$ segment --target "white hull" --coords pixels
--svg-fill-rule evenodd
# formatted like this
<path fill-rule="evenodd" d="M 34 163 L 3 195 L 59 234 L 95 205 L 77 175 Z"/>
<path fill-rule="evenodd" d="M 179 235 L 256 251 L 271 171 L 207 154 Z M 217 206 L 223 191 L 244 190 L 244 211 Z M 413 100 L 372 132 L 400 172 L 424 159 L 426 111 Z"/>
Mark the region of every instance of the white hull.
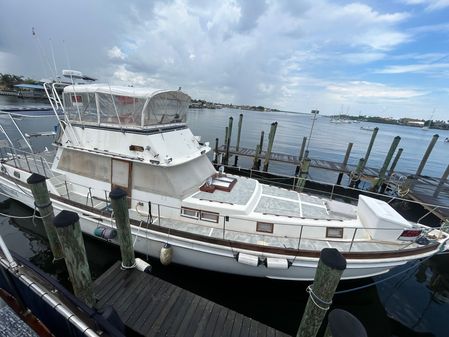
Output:
<path fill-rule="evenodd" d="M 240 252 L 251 255 L 260 256 L 260 252 L 252 251 L 244 251 L 221 245 L 198 241 L 132 226 L 132 231 L 135 251 L 142 254 L 151 256 L 159 259 L 161 247 L 168 242 L 173 248 L 172 262 L 183 265 L 212 271 L 256 277 L 263 277 L 286 280 L 313 280 L 318 259 L 314 258 L 289 256 L 293 261 L 290 267 L 286 269 L 269 268 L 264 265 L 252 266 L 238 262 L 235 256 Z M 407 263 L 407 258 L 391 258 L 389 259 L 347 259 L 347 268 L 344 272 L 342 279 L 353 279 L 369 277 L 387 272 L 392 268 Z M 88 212 L 84 209 L 77 208 L 63 203 L 58 200 L 52 200 L 56 214 L 65 209 L 79 214 L 81 228 L 84 233 L 95 237 L 94 232 L 98 225 L 116 228 L 109 218 L 101 217 L 97 214 Z M 24 187 L 19 188 L 8 179 L 0 176 L 0 188 L 2 193 L 34 209 L 34 201 L 30 190 Z M 413 256 L 414 259 L 431 255 L 435 252 L 428 252 L 418 256 Z M 265 254 L 269 257 L 287 258 L 286 257 L 273 254 Z M 110 240 L 114 245 L 119 243 L 115 240 Z"/>

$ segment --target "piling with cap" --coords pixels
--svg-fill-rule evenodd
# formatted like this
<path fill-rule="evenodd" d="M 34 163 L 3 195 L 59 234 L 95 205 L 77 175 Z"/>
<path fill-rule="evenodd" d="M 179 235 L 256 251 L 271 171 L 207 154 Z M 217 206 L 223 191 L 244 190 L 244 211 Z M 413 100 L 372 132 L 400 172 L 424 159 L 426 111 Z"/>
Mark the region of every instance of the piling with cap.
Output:
<path fill-rule="evenodd" d="M 307 142 L 307 137 L 303 137 L 303 139 L 299 154 L 298 159 L 299 162 L 301 162 L 304 156 L 304 153 Z M 295 175 L 298 175 L 300 171 L 300 165 L 298 165 L 296 166 Z"/>
<path fill-rule="evenodd" d="M 421 174 L 431 153 L 439 137 L 439 135 L 438 134 L 434 134 L 432 138 L 424 155 L 417 170 L 415 174 L 417 177 L 418 178 Z"/>
<path fill-rule="evenodd" d="M 262 170 L 266 172 L 268 170 L 269 162 L 273 145 L 277 127 L 278 123 L 277 122 L 273 122 L 271 125 L 268 142 L 268 147 L 265 156 L 264 165 Z"/>
<path fill-rule="evenodd" d="M 343 272 L 346 268 L 346 260 L 336 248 L 325 248 L 321 251 L 314 279 L 313 284 L 307 288 L 309 293 L 309 298 L 305 308 L 299 328 L 296 337 L 315 337 L 332 302 L 332 299 Z"/>
<path fill-rule="evenodd" d="M 350 142 L 348 145 L 343 162 L 342 163 L 342 169 L 345 170 L 346 170 L 346 168 L 350 155 L 353 145 L 354 144 Z M 338 178 L 336 184 L 339 185 L 340 185 L 343 177 L 343 171 L 339 173 Z"/>
<path fill-rule="evenodd" d="M 236 147 L 236 151 L 238 154 L 240 143 L 241 133 L 243 117 L 243 114 L 240 114 L 239 116 L 238 127 L 237 140 Z M 238 156 L 236 153 L 234 160 L 234 166 L 237 166 L 238 162 Z"/>
<path fill-rule="evenodd" d="M 225 128 L 224 149 L 224 153 L 223 158 L 222 160 L 223 164 L 227 164 L 226 160 L 227 160 L 226 156 L 227 152 L 228 135 L 229 131 L 229 127 L 227 125 Z"/>
<path fill-rule="evenodd" d="M 81 299 L 87 304 L 92 307 L 95 305 L 95 301 L 90 270 L 88 265 L 87 256 L 80 226 L 78 214 L 70 211 L 63 210 L 52 220 L 64 252 L 65 261 L 75 295 Z"/>
<path fill-rule="evenodd" d="M 55 229 L 53 225 L 54 213 L 52 203 L 50 199 L 49 194 L 46 183 L 46 179 L 44 176 L 34 173 L 26 180 L 32 192 L 32 193 L 35 200 L 35 204 L 41 216 L 44 227 L 54 259 L 56 260 L 64 258 L 64 254 Z"/>
<path fill-rule="evenodd" d="M 384 162 L 383 165 L 380 170 L 379 173 L 377 180 L 373 188 L 373 190 L 377 190 L 383 183 L 385 179 L 385 175 L 389 164 L 390 163 L 394 153 L 401 139 L 398 135 L 393 140 L 393 141 L 387 154 Z"/>
<path fill-rule="evenodd" d="M 215 149 L 213 163 L 217 164 L 218 163 L 219 151 L 219 140 L 217 137 L 215 140 Z"/>
<path fill-rule="evenodd" d="M 227 136 L 226 149 L 225 164 L 228 165 L 229 163 L 229 155 L 231 139 L 232 134 L 233 122 L 233 116 L 229 117 L 229 122 Z"/>
<path fill-rule="evenodd" d="M 340 309 L 334 309 L 329 313 L 328 318 L 328 323 L 324 337 L 368 337 L 366 330 L 362 324 L 355 316 L 348 312 L 344 310 Z"/>
<path fill-rule="evenodd" d="M 109 194 L 110 199 L 111 197 L 111 202 L 114 213 L 118 234 L 118 239 L 120 246 L 122 262 L 122 268 L 126 269 L 135 268 L 135 258 L 133 246 L 129 216 L 127 197 L 127 193 L 123 189 L 115 188 Z"/>

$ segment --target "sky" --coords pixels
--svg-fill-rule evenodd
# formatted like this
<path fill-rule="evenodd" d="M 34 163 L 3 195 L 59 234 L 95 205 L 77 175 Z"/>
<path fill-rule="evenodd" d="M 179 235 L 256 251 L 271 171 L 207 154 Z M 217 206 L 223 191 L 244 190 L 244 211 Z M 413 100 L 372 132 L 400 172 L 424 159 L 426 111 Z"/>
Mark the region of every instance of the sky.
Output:
<path fill-rule="evenodd" d="M 0 73 L 13 73 L 38 79 L 55 77 L 63 69 L 75 69 L 111 84 L 146 86 L 167 89 L 180 87 L 193 98 L 225 103 L 258 105 L 303 113 L 317 108 L 323 114 L 372 115 L 397 118 L 402 117 L 449 120 L 449 0 L 332 1 L 320 0 L 226 0 L 216 1 L 194 0 L 155 1 L 147 0 L 128 1 L 0 0 Z"/>

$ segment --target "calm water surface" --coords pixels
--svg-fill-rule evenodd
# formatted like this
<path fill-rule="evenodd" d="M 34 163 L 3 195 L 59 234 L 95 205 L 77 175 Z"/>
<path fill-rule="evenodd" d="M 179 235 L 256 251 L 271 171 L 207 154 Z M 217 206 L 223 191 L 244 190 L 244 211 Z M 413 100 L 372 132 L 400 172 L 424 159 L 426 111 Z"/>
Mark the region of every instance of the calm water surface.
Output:
<path fill-rule="evenodd" d="M 367 329 L 369 337 L 399 336 L 403 337 L 424 336 L 448 336 L 449 326 L 447 319 L 449 312 L 449 255 L 439 255 L 413 269 L 378 285 L 334 297 L 334 307 L 348 310 L 361 320 Z M 162 267 L 157 260 L 150 259 L 156 275 L 178 285 L 290 334 L 295 334 L 307 299 L 306 282 L 290 282 L 250 278 L 207 272 L 179 266 Z M 354 124 L 331 124 L 330 119 L 320 116 L 316 122 L 309 148 L 311 157 L 339 161 L 343 159 L 348 142 L 354 142 L 351 162 L 355 163 L 364 155 L 372 132 L 361 130 L 359 126 L 380 127 L 368 166 L 380 167 L 394 137 L 401 136 L 400 147 L 405 148 L 398 166 L 398 170 L 412 172 L 416 169 L 435 129 L 427 132 L 417 128 L 366 123 Z M 261 112 L 245 111 L 242 132 L 241 146 L 252 148 L 258 143 L 261 129 L 268 135 L 271 122 L 279 122 L 273 151 L 297 155 L 303 138 L 309 135 L 312 115 L 275 112 Z M 39 220 L 15 219 L 0 217 L 0 233 L 11 248 L 59 279 L 68 285 L 67 275 L 52 264 L 50 252 Z M 203 141 L 209 141 L 213 147 L 216 136 L 222 140 L 229 115 L 234 117 L 233 145 L 235 144 L 238 115 L 243 111 L 223 109 L 219 110 L 191 110 L 188 115 L 188 123 L 195 135 L 201 135 Z M 120 256 L 119 249 L 111 245 L 85 236 L 85 242 L 92 272 L 96 278 Z M 449 132 L 438 131 L 440 137 L 424 171 L 427 175 L 440 176 L 448 164 L 449 144 L 444 144 L 443 139 L 449 136 Z M 338 290 L 350 289 L 378 281 L 401 270 L 399 268 L 383 276 L 364 280 L 343 282 Z M 31 215 L 33 211 L 13 201 L 9 206 L 5 206 L 0 212 L 16 215 Z M 291 174 L 295 168 L 272 163 L 269 168 L 280 173 Z M 313 178 L 327 178 L 322 172 L 312 172 Z M 242 167 L 249 163 L 239 160 Z"/>

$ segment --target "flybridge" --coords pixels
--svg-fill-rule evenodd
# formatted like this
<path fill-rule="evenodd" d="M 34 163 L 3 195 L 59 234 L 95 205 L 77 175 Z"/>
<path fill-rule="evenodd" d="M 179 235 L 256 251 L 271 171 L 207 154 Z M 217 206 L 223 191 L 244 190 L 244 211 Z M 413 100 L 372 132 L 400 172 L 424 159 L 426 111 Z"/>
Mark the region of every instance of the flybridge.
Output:
<path fill-rule="evenodd" d="M 163 125 L 186 122 L 186 114 L 190 101 L 190 96 L 180 91 L 161 90 L 142 88 L 111 86 L 103 84 L 87 84 L 85 85 L 69 85 L 64 88 L 63 97 L 63 104 L 65 113 L 68 119 L 72 123 L 78 123 L 98 125 L 126 127 L 138 127 L 142 128 L 151 127 L 158 125 Z"/>

